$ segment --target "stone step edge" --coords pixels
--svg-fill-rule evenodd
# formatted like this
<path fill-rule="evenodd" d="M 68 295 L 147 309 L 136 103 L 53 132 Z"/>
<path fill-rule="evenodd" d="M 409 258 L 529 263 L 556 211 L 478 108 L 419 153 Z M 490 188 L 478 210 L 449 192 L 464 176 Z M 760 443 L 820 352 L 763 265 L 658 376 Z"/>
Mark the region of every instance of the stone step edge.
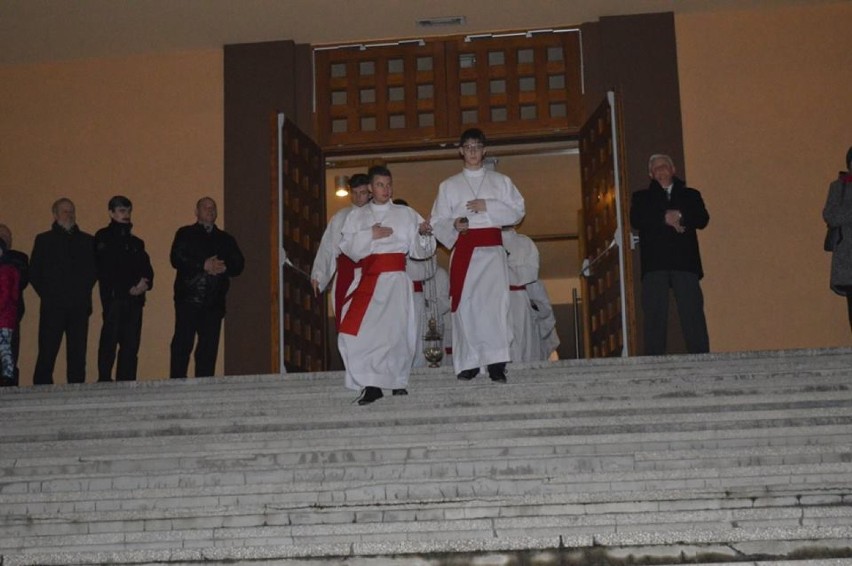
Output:
<path fill-rule="evenodd" d="M 41 514 L 36 512 L 6 515 L 0 523 L 0 532 L 10 536 L 39 536 L 39 528 L 49 529 L 59 525 L 85 525 L 88 531 L 98 524 L 95 531 L 86 534 L 128 532 L 124 530 L 105 528 L 113 524 L 140 523 L 145 531 L 172 530 L 172 522 L 219 520 L 215 528 L 255 528 L 267 526 L 293 526 L 389 523 L 485 519 L 498 520 L 551 517 L 610 518 L 617 524 L 631 524 L 631 517 L 644 517 L 648 523 L 657 522 L 651 519 L 661 513 L 667 516 L 709 514 L 729 514 L 733 520 L 758 517 L 762 514 L 775 515 L 787 513 L 796 518 L 833 517 L 852 517 L 849 494 L 838 493 L 834 495 L 792 496 L 765 497 L 761 499 L 723 497 L 682 500 L 650 500 L 646 498 L 630 501 L 614 501 L 578 503 L 543 501 L 536 503 L 505 498 L 493 501 L 439 501 L 412 503 L 392 506 L 354 505 L 321 508 L 266 505 L 213 506 L 198 508 L 165 508 L 134 511 L 99 511 Z M 22 526 L 34 532 L 7 534 Z"/>
<path fill-rule="evenodd" d="M 626 547 L 661 547 L 690 545 L 699 548 L 709 545 L 726 545 L 749 542 L 774 543 L 778 547 L 812 548 L 827 545 L 843 548 L 852 547 L 852 528 L 792 527 L 742 530 L 676 531 L 647 536 L 642 533 L 622 533 L 611 535 L 588 535 L 527 537 L 440 541 L 391 541 L 379 543 L 329 543 L 305 545 L 272 545 L 253 547 L 226 547 L 195 549 L 100 552 L 54 552 L 6 553 L 2 555 L 2 566 L 34 566 L 135 565 L 176 562 L 233 562 L 240 559 L 261 560 L 304 558 L 336 558 L 443 553 L 473 553 L 566 548 L 580 549 L 595 547 L 615 548 Z"/>
<path fill-rule="evenodd" d="M 708 459 L 764 458 L 794 456 L 838 455 L 852 454 L 852 445 L 847 444 L 849 436 L 845 433 L 836 435 L 838 443 L 811 444 L 808 437 L 801 437 L 803 444 L 765 445 L 753 445 L 719 446 L 719 439 L 708 440 L 714 447 L 698 448 L 647 449 L 623 443 L 613 444 L 613 448 L 604 450 L 584 444 L 577 444 L 558 438 L 535 444 L 524 438 L 502 443 L 495 439 L 493 445 L 426 447 L 419 447 L 408 444 L 325 449 L 317 448 L 307 451 L 302 447 L 284 450 L 273 448 L 247 450 L 238 446 L 231 450 L 203 450 L 195 452 L 121 453 L 98 456 L 34 457 L 0 458 L 0 478 L 13 477 L 20 474 L 31 475 L 34 468 L 81 466 L 99 466 L 119 463 L 135 464 L 138 469 L 144 467 L 144 462 L 171 462 L 176 465 L 171 470 L 192 469 L 191 462 L 212 463 L 239 462 L 273 457 L 279 465 L 301 467 L 332 467 L 369 464 L 442 462 L 447 460 L 460 461 L 455 455 L 459 453 L 481 460 L 494 459 L 565 457 L 601 459 L 628 456 L 638 462 L 693 461 Z M 402 458 L 394 461 L 393 456 L 401 454 Z M 60 470 L 55 473 L 64 476 L 67 472 Z M 310 461 L 316 456 L 320 462 Z"/>

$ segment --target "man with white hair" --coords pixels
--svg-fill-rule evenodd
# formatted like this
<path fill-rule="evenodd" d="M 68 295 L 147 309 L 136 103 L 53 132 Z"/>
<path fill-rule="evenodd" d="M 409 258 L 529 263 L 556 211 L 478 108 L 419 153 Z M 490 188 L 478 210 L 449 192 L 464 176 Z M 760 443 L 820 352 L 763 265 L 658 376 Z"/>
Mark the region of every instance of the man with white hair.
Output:
<path fill-rule="evenodd" d="M 703 306 L 703 297 L 699 282 L 703 275 L 696 230 L 705 228 L 709 221 L 709 215 L 699 191 L 686 186 L 684 181 L 675 176 L 676 170 L 672 160 L 667 154 L 653 154 L 649 160 L 650 184 L 648 188 L 633 193 L 630 217 L 632 227 L 639 231 L 642 281 L 642 302 L 644 318 L 645 355 L 662 355 L 666 353 L 669 289 L 673 290 L 688 353 L 705 353 L 709 351 L 709 341 Z"/>

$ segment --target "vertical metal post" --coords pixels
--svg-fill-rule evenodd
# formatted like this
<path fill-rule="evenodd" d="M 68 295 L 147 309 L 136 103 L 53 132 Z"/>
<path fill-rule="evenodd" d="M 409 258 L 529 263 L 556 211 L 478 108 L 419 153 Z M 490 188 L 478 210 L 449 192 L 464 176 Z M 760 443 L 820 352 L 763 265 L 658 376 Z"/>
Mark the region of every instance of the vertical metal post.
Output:
<path fill-rule="evenodd" d="M 611 137 L 613 160 L 615 201 L 617 226 L 614 237 L 618 246 L 619 277 L 621 300 L 621 321 L 623 346 L 621 356 L 626 357 L 630 356 L 627 317 L 627 304 L 625 274 L 626 270 L 625 263 L 624 236 L 624 222 L 622 214 L 620 168 L 619 141 L 616 101 L 614 91 L 607 91 L 607 98 L 610 108 L 611 127 L 612 133 Z"/>
<path fill-rule="evenodd" d="M 580 328 L 580 319 L 579 298 L 577 288 L 572 288 L 573 318 L 574 341 L 575 349 L 575 359 L 581 359 Z"/>
<path fill-rule="evenodd" d="M 283 138 L 282 131 L 286 116 L 282 113 L 278 113 L 277 120 L 277 142 L 278 206 L 278 239 L 278 303 L 279 365 L 279 374 L 286 374 L 284 342 L 284 269 L 286 253 L 284 249 L 283 226 L 283 211 L 282 207 L 283 199 Z"/>

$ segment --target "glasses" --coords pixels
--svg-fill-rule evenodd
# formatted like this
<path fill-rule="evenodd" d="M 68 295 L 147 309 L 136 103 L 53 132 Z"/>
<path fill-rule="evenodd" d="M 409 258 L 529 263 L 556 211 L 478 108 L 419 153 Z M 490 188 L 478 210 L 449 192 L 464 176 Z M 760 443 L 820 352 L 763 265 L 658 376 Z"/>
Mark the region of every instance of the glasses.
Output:
<path fill-rule="evenodd" d="M 466 144 L 462 146 L 463 151 L 468 152 L 473 152 L 480 151 L 484 149 L 484 145 L 480 144 Z"/>

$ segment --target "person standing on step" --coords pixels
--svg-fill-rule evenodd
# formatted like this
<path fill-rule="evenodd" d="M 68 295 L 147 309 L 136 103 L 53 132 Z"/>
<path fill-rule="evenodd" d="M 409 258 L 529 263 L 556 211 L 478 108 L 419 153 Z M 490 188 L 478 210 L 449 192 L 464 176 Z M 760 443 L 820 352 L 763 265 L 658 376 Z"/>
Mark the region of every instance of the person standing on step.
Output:
<path fill-rule="evenodd" d="M 391 203 L 393 188 L 391 171 L 381 166 L 373 166 L 368 173 L 372 198 L 370 203 L 351 212 L 344 222 L 340 247 L 342 253 L 362 266 L 348 290 L 341 314 L 338 345 L 346 369 L 345 384 L 348 389 L 361 390 L 359 405 L 372 403 L 383 396 L 382 389 L 392 389 L 394 395 L 406 395 L 416 341 L 417 330 L 412 281 L 406 273 L 406 258 L 426 258 L 435 252 L 435 244 L 428 223 L 410 207 Z"/>
<path fill-rule="evenodd" d="M 15 386 L 15 378 L 16 358 L 13 351 L 12 344 L 13 338 L 18 321 L 18 311 L 20 288 L 20 274 L 17 268 L 9 259 L 6 241 L 0 238 L 0 386 Z"/>
<path fill-rule="evenodd" d="M 33 381 L 34 385 L 53 384 L 53 367 L 64 335 L 66 340 L 67 383 L 84 383 L 86 376 L 86 358 L 89 318 L 92 311 L 92 292 L 97 276 L 93 236 L 80 230 L 76 222 L 76 211 L 74 203 L 69 198 L 60 198 L 51 205 L 54 221 L 50 230 L 37 235 L 31 255 L 30 282 L 41 300 L 39 317 L 38 352 Z"/>
<path fill-rule="evenodd" d="M 840 172 L 837 179 L 830 184 L 826 202 L 823 211 L 823 217 L 829 228 L 837 228 L 839 231 L 832 255 L 830 279 L 830 288 L 836 293 L 846 298 L 849 324 L 852 329 L 852 146 L 846 153 L 846 164 L 847 170 Z"/>
<path fill-rule="evenodd" d="M 541 351 L 538 359 L 544 361 L 551 360 L 560 344 L 560 340 L 556 328 L 556 319 L 548 292 L 541 280 L 537 280 L 527 284 L 525 288 L 532 307 L 534 320 L 536 324 Z"/>
<path fill-rule="evenodd" d="M 482 366 L 487 366 L 490 378 L 497 383 L 506 383 L 506 364 L 510 359 L 511 330 L 509 324 L 509 279 L 506 254 L 502 244 L 501 227 L 519 224 L 525 214 L 524 199 L 509 177 L 485 168 L 486 138 L 481 130 L 475 128 L 464 131 L 460 139 L 459 153 L 464 163 L 464 170 L 440 183 L 430 219 L 431 225 L 438 240 L 452 251 L 450 262 L 450 287 L 454 370 L 460 380 L 470 380 L 477 376 Z"/>
<path fill-rule="evenodd" d="M 197 223 L 179 228 L 176 234 L 171 249 L 170 258 L 172 266 L 177 270 L 174 284 L 175 328 L 171 345 L 170 378 L 187 378 L 189 360 L 197 337 L 198 341 L 195 347 L 195 377 L 205 377 L 214 376 L 222 323 L 226 310 L 226 297 L 230 284 L 230 278 L 241 275 L 246 261 L 234 237 L 215 225 L 218 214 L 216 202 L 210 196 L 197 200 L 195 212 Z"/>
<path fill-rule="evenodd" d="M 674 293 L 688 353 L 709 353 L 709 340 L 704 311 L 703 295 L 699 283 L 703 275 L 696 230 L 705 228 L 710 220 L 700 191 L 686 186 L 684 181 L 675 176 L 676 170 L 672 160 L 668 155 L 656 154 L 650 157 L 648 167 L 651 180 L 648 188 L 633 193 L 630 215 L 631 224 L 639 233 L 643 302 L 645 355 L 665 355 L 668 321 L 669 289 Z"/>
<path fill-rule="evenodd" d="M 19 298 L 17 310 L 17 320 L 12 337 L 12 352 L 15 362 L 13 385 L 18 385 L 20 372 L 18 365 L 20 350 L 20 324 L 25 312 L 24 290 L 29 284 L 29 258 L 26 253 L 13 249 L 13 239 L 11 230 L 6 224 L 0 224 L 0 238 L 6 245 L 5 261 L 12 264 L 18 270 L 19 278 Z"/>
<path fill-rule="evenodd" d="M 502 232 L 503 245 L 506 251 L 510 286 L 510 302 L 509 319 L 512 335 L 510 346 L 511 360 L 516 363 L 523 362 L 539 361 L 542 350 L 537 326 L 527 286 L 538 279 L 540 256 L 535 243 L 528 237 L 515 231 L 514 227 L 505 227 Z"/>
<path fill-rule="evenodd" d="M 95 234 L 95 244 L 98 273 L 99 292 L 103 311 L 103 323 L 99 340 L 98 361 L 99 382 L 112 381 L 112 372 L 116 359 L 116 349 L 118 346 L 118 358 L 115 377 L 117 381 L 136 380 L 143 313 L 147 291 L 152 289 L 154 275 L 149 256 L 141 239 L 131 233 L 132 202 L 125 196 L 113 196 L 108 203 L 110 223 Z"/>
<path fill-rule="evenodd" d="M 352 176 L 348 182 L 350 193 L 351 205 L 340 210 L 331 218 L 323 235 L 315 257 L 311 272 L 311 283 L 315 296 L 326 289 L 332 281 L 332 306 L 335 318 L 335 325 L 339 329 L 341 308 L 347 291 L 353 280 L 358 266 L 345 255 L 340 253 L 339 245 L 341 237 L 341 230 L 345 220 L 349 213 L 356 209 L 364 206 L 370 199 L 369 181 L 367 175 L 360 173 Z"/>

